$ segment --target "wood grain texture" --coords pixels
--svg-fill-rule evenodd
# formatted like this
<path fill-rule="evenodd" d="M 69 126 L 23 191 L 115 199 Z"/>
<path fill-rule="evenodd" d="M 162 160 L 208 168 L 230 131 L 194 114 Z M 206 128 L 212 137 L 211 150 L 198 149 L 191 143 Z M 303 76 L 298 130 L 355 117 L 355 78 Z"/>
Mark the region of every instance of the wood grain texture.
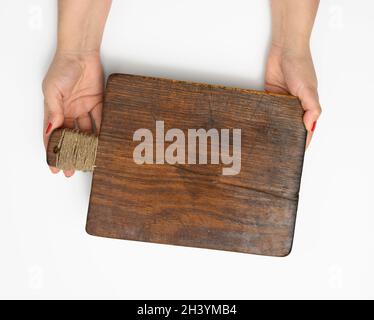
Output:
<path fill-rule="evenodd" d="M 47 147 L 47 161 L 48 165 L 55 167 L 56 165 L 57 156 L 58 150 L 58 144 L 62 134 L 63 130 L 64 129 L 56 129 L 50 135 Z"/>
<path fill-rule="evenodd" d="M 248 90 L 129 75 L 114 74 L 108 79 L 103 117 L 89 206 L 86 230 L 90 235 L 168 244 L 225 250 L 275 256 L 285 256 L 291 251 L 304 153 L 306 133 L 302 121 L 303 111 L 297 98 L 291 96 L 270 94 Z M 220 129 L 225 128 L 242 128 L 242 157 L 240 174 L 232 176 L 222 176 L 222 165 L 168 165 L 136 165 L 133 160 L 133 151 L 138 142 L 133 141 L 133 133 L 140 128 L 148 128 L 155 132 L 155 120 L 164 120 L 166 130 L 177 127 L 185 132 L 190 128 Z"/>

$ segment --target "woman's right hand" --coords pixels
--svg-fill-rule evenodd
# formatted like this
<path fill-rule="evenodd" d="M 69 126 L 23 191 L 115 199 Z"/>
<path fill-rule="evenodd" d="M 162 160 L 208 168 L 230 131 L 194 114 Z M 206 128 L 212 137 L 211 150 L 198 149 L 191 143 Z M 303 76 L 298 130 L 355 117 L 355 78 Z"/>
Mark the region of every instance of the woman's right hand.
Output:
<path fill-rule="evenodd" d="M 43 135 L 45 147 L 47 147 L 49 136 L 53 130 L 60 127 L 75 128 L 87 132 L 96 132 L 100 129 L 104 87 L 104 79 L 102 66 L 99 53 L 95 52 L 77 53 L 79 52 L 57 52 L 43 81 L 44 107 L 44 131 Z M 71 177 L 75 171 L 64 171 L 65 177 Z M 58 169 L 54 167 L 49 167 L 53 173 L 59 173 Z"/>

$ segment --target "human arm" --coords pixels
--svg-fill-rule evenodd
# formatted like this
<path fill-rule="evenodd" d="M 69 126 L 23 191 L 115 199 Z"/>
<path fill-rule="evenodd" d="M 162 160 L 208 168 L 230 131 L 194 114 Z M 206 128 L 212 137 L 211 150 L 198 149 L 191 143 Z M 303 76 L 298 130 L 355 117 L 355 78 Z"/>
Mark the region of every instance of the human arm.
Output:
<path fill-rule="evenodd" d="M 265 78 L 265 90 L 278 93 L 289 93 L 299 98 L 305 112 L 303 119 L 305 127 L 307 131 L 307 146 L 309 145 L 318 119 L 321 113 L 321 108 L 318 95 L 317 86 L 317 80 L 310 49 L 310 38 L 315 18 L 318 8 L 319 0 L 271 0 L 272 24 L 272 37 L 266 69 Z"/>
<path fill-rule="evenodd" d="M 48 71 L 43 81 L 44 107 L 44 122 L 43 135 L 45 147 L 48 142 L 49 136 L 53 130 L 60 127 L 77 128 L 83 131 L 90 132 L 100 129 L 104 86 L 104 77 L 100 57 L 100 48 L 105 24 L 111 5 L 111 0 L 58 0 L 58 36 L 56 52 Z M 75 172 L 71 171 L 64 171 L 65 176 L 70 177 Z M 55 173 L 59 172 L 58 168 L 50 167 L 51 171 Z"/>

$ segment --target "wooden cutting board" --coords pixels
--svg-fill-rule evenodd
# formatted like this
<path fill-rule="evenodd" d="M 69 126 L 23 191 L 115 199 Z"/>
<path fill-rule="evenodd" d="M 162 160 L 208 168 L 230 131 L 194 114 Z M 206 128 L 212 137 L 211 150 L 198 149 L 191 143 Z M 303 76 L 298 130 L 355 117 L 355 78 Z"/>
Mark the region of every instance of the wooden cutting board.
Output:
<path fill-rule="evenodd" d="M 114 74 L 109 77 L 106 90 L 102 126 L 100 134 L 89 206 L 86 230 L 91 235 L 114 238 L 233 251 L 274 256 L 286 256 L 290 251 L 292 245 L 305 146 L 306 132 L 302 121 L 303 111 L 297 98 L 286 95 L 279 95 L 256 91 L 171 80 L 130 75 Z M 187 141 L 188 129 L 220 130 L 227 129 L 231 132 L 230 151 L 234 142 L 233 129 L 240 129 L 241 141 L 240 173 L 223 176 L 223 169 L 228 166 L 220 160 L 218 164 L 165 163 L 137 164 L 134 160 L 134 150 L 142 141 L 133 141 L 134 133 L 142 127 L 153 133 L 152 142 L 156 143 L 156 121 L 163 121 L 164 133 L 176 127 L 184 133 Z M 206 147 L 208 160 L 213 156 L 209 138 Z M 151 159 L 156 162 L 155 146 Z M 197 145 L 197 160 L 202 152 Z M 164 141 L 164 149 L 173 142 Z M 188 151 L 186 146 L 186 160 Z"/>

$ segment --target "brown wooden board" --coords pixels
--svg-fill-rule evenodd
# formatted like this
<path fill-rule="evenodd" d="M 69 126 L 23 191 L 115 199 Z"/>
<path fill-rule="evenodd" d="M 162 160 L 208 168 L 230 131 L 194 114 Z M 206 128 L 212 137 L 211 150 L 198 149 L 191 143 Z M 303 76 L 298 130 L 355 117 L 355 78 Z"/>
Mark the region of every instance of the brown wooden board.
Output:
<path fill-rule="evenodd" d="M 306 133 L 302 120 L 303 111 L 297 98 L 291 96 L 270 94 L 256 91 L 130 75 L 114 74 L 108 78 L 101 130 L 89 206 L 86 230 L 91 235 L 123 239 L 233 251 L 274 256 L 285 256 L 290 252 L 293 238 L 305 144 Z M 155 134 L 155 120 L 164 121 L 165 130 L 179 128 L 187 135 L 187 130 L 192 128 L 241 129 L 241 172 L 236 175 L 222 175 L 223 164 L 135 164 L 133 157 L 134 148 L 141 142 L 133 140 L 133 133 L 140 128 L 148 128 Z"/>

